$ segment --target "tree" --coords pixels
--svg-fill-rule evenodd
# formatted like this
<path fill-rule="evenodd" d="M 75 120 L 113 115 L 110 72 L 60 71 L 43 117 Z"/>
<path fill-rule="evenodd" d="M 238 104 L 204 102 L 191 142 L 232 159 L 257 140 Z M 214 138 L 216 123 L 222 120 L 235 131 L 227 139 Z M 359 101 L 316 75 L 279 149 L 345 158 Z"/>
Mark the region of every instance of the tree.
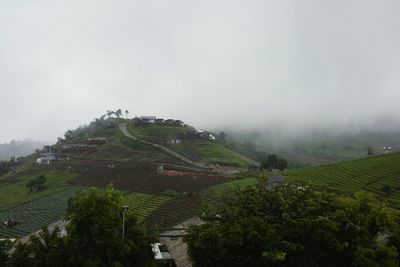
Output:
<path fill-rule="evenodd" d="M 0 266 L 6 266 L 7 263 L 9 258 L 8 256 L 8 252 L 11 248 L 12 245 L 10 241 L 6 240 L 2 241 L 0 241 Z"/>
<path fill-rule="evenodd" d="M 30 236 L 28 242 L 20 242 L 15 246 L 15 250 L 10 258 L 9 263 L 9 267 L 22 267 L 35 266 L 48 267 L 57 266 L 61 267 L 74 266 L 70 261 L 69 263 L 70 256 L 70 252 L 67 246 L 66 239 L 62 237 L 59 237 L 61 231 L 56 227 L 53 231 L 49 231 L 47 227 L 43 227 L 38 233 Z"/>
<path fill-rule="evenodd" d="M 127 110 L 125 110 L 126 120 L 128 117 L 129 111 Z"/>
<path fill-rule="evenodd" d="M 367 154 L 368 156 L 373 155 L 375 154 L 373 148 L 369 146 L 367 149 Z"/>
<path fill-rule="evenodd" d="M 277 166 L 279 170 L 283 171 L 283 170 L 287 168 L 288 164 L 287 160 L 282 158 L 279 158 L 278 161 L 278 166 Z"/>
<path fill-rule="evenodd" d="M 226 133 L 223 131 L 221 131 L 218 135 L 216 139 L 218 143 L 222 145 L 226 145 Z"/>
<path fill-rule="evenodd" d="M 266 159 L 264 159 L 261 163 L 261 169 L 277 168 L 278 164 L 278 159 L 277 155 L 273 154 L 269 154 Z"/>
<path fill-rule="evenodd" d="M 36 178 L 29 181 L 26 186 L 29 188 L 31 192 L 40 191 L 44 189 L 45 187 L 46 177 L 44 175 L 40 175 L 36 177 Z"/>
<path fill-rule="evenodd" d="M 239 190 L 222 208 L 206 210 L 202 215 L 205 223 L 201 225 L 188 227 L 188 235 L 184 238 L 188 245 L 188 252 L 195 266 L 325 266 L 398 266 L 399 260 L 396 245 L 390 243 L 392 238 L 389 232 L 397 233 L 399 227 L 395 220 L 397 215 L 389 211 L 383 204 L 379 204 L 370 194 L 358 193 L 352 198 L 314 190 L 312 188 L 298 185 L 281 185 L 272 190 L 263 190 L 259 188 L 248 188 L 244 190 Z M 382 234 L 387 236 L 389 243 L 377 243 L 377 237 Z"/>
<path fill-rule="evenodd" d="M 389 185 L 385 184 L 381 187 L 381 191 L 386 195 L 388 195 L 392 193 L 393 192 L 393 188 Z"/>
<path fill-rule="evenodd" d="M 38 235 L 32 235 L 28 242 L 18 244 L 9 261 L 9 267 L 54 266 L 137 266 L 154 266 L 154 258 L 151 246 L 156 240 L 153 236 L 149 235 L 132 214 L 127 213 L 125 224 L 125 238 L 122 238 L 122 195 L 115 191 L 110 186 L 101 194 L 94 188 L 84 192 L 79 192 L 68 202 L 67 219 L 70 223 L 66 226 L 67 236 L 60 237 L 60 232 L 57 228 L 51 233 L 45 226 Z"/>
<path fill-rule="evenodd" d="M 118 117 L 116 118 L 120 118 L 122 115 L 122 111 L 123 110 L 119 109 L 115 112 L 115 115 Z"/>
<path fill-rule="evenodd" d="M 101 196 L 96 189 L 91 189 L 87 192 L 80 192 L 70 201 L 67 218 L 70 222 L 67 227 L 67 240 L 69 248 L 73 252 L 71 259 L 75 266 L 150 266 L 153 262 L 153 255 L 150 244 L 156 240 L 147 233 L 144 228 L 138 225 L 136 218 L 131 214 L 127 214 L 125 225 L 125 239 L 122 238 L 122 198 L 121 194 L 115 191 L 109 186 Z"/>

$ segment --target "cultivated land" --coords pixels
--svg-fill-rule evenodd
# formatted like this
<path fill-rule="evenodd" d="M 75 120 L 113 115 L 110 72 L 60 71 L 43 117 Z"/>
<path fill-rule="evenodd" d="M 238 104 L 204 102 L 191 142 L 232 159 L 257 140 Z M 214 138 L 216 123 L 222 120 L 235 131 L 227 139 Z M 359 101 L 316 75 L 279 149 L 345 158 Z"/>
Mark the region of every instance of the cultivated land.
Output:
<path fill-rule="evenodd" d="M 363 190 L 374 193 L 380 199 L 388 202 L 390 206 L 400 209 L 400 153 L 395 153 L 379 156 L 375 156 L 362 159 L 332 164 L 309 168 L 290 170 L 285 171 L 285 178 L 289 181 L 296 181 L 303 182 L 326 188 L 335 190 L 346 193 L 351 193 L 356 191 Z M 390 192 L 383 190 L 384 185 Z"/>
<path fill-rule="evenodd" d="M 12 228 L 0 227 L 0 237 L 19 237 L 37 230 L 44 225 L 52 223 L 62 218 L 66 210 L 68 199 L 73 196 L 76 190 L 93 186 L 103 188 L 112 182 L 115 189 L 120 190 L 124 195 L 124 202 L 130 206 L 130 212 L 135 213 L 140 221 L 150 226 L 172 226 L 195 215 L 197 209 L 203 205 L 207 199 L 213 199 L 213 186 L 226 183 L 230 184 L 235 178 L 228 176 L 224 173 L 199 172 L 194 169 L 174 169 L 170 167 L 161 172 L 156 170 L 160 165 L 169 166 L 177 165 L 185 167 L 192 166 L 158 148 L 130 138 L 124 135 L 117 126 L 125 120 L 110 119 L 106 126 L 91 124 L 71 132 L 66 144 L 83 143 L 90 137 L 104 137 L 108 139 L 105 144 L 97 146 L 97 150 L 92 152 L 60 152 L 60 145 L 56 146 L 59 150 L 59 160 L 48 166 L 39 166 L 33 163 L 36 155 L 29 157 L 14 170 L 0 179 L 0 223 L 10 220 L 16 221 L 18 224 Z M 252 161 L 211 141 L 205 140 L 185 140 L 185 146 L 190 146 L 194 156 L 192 160 L 209 164 L 220 164 L 227 168 L 247 167 L 247 163 Z M 172 135 L 176 135 L 192 127 L 164 126 L 151 127 L 143 126 L 137 128 L 130 126 L 130 130 L 140 138 L 151 140 L 167 147 L 187 157 L 189 149 L 165 144 L 165 140 Z M 45 175 L 46 181 L 44 189 L 38 192 L 30 192 L 25 184 L 39 175 Z"/>

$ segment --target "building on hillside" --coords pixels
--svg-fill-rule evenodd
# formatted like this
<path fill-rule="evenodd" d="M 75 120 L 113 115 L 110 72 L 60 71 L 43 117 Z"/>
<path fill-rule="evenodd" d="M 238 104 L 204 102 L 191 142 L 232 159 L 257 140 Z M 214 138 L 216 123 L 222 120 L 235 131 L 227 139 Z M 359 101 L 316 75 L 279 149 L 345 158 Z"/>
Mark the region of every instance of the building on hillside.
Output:
<path fill-rule="evenodd" d="M 168 144 L 172 145 L 181 144 L 182 140 L 176 136 L 170 136 L 167 140 L 167 144 Z"/>
<path fill-rule="evenodd" d="M 183 127 L 184 126 L 184 122 L 180 120 L 174 120 L 173 124 L 176 126 L 182 126 Z"/>
<path fill-rule="evenodd" d="M 140 118 L 141 122 L 146 123 L 151 123 L 149 124 L 155 123 L 156 119 L 156 116 L 141 116 Z"/>
<path fill-rule="evenodd" d="M 160 118 L 156 119 L 155 122 L 156 124 L 160 124 L 160 125 L 164 123 L 164 119 Z"/>
<path fill-rule="evenodd" d="M 36 164 L 41 165 L 50 165 L 52 161 L 50 159 L 44 158 L 39 158 L 36 160 Z"/>
<path fill-rule="evenodd" d="M 164 124 L 167 125 L 172 125 L 170 126 L 174 125 L 174 121 L 176 121 L 172 119 L 168 119 L 164 121 Z"/>
<path fill-rule="evenodd" d="M 93 138 L 88 138 L 87 140 L 87 144 L 92 145 L 101 145 L 106 143 L 107 139 L 108 138 L 100 137 L 97 137 Z"/>
<path fill-rule="evenodd" d="M 197 130 L 196 137 L 199 139 L 203 139 L 213 141 L 217 140 L 216 139 L 216 138 L 212 133 L 205 131 L 200 131 L 202 130 L 198 131 Z"/>

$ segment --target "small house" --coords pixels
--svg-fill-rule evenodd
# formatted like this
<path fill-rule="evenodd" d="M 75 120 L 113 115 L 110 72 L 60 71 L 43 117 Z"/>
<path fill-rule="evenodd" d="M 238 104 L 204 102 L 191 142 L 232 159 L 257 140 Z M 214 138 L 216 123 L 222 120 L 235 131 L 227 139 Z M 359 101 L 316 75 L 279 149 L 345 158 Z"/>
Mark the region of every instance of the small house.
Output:
<path fill-rule="evenodd" d="M 156 119 L 156 116 L 141 116 L 140 118 L 141 122 L 146 123 L 151 123 L 149 124 L 155 123 Z"/>
<path fill-rule="evenodd" d="M 37 164 L 42 165 L 50 165 L 52 161 L 50 159 L 44 158 L 38 158 L 36 161 Z"/>
<path fill-rule="evenodd" d="M 167 144 L 175 145 L 177 144 L 181 144 L 182 140 L 181 142 L 181 139 L 175 136 L 172 137 L 172 136 L 167 139 Z"/>
<path fill-rule="evenodd" d="M 184 126 L 184 122 L 180 120 L 174 120 L 173 125 L 178 126 L 184 127 L 182 126 Z"/>

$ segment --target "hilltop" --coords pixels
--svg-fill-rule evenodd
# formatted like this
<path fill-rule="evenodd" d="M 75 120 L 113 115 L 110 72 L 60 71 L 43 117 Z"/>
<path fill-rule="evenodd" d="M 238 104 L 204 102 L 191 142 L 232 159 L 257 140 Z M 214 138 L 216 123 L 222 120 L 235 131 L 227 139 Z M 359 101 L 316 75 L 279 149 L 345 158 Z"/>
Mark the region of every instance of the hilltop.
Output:
<path fill-rule="evenodd" d="M 392 207 L 400 209 L 400 153 L 394 153 L 377 156 L 373 156 L 361 159 L 307 168 L 288 170 L 285 171 L 285 178 L 289 181 L 298 181 L 337 191 L 344 193 L 351 193 L 362 190 L 374 193 L 380 199 L 388 202 Z"/>

